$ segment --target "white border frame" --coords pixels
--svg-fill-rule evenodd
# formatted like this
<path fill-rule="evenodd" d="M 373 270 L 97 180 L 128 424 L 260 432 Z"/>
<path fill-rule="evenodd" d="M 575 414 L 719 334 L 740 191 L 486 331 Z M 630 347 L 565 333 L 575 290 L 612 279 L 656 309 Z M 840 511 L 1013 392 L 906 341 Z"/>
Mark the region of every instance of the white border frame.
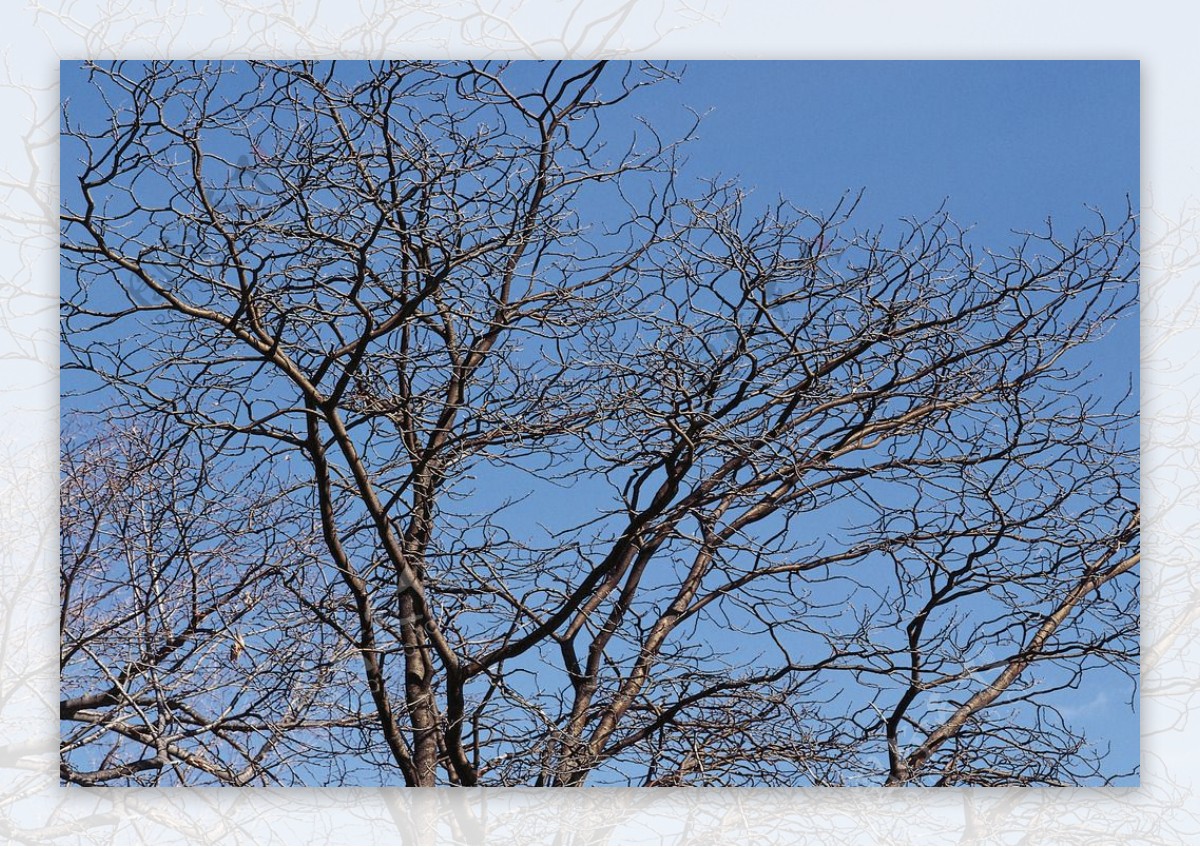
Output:
<path fill-rule="evenodd" d="M 1200 693 L 1200 568 L 1200 414 L 1192 415 L 1200 384 L 1200 237 L 1197 169 L 1188 160 L 1200 143 L 1194 99 L 1200 68 L 1200 6 L 1190 4 L 1011 0 L 987 5 L 933 0 L 899 3 L 858 0 L 419 0 L 350 4 L 289 0 L 263 12 L 242 0 L 174 0 L 170 2 L 36 0 L 7 10 L 0 91 L 6 117 L 0 135 L 0 369 L 0 826 L 0 841 L 77 844 L 278 843 L 961 843 L 1200 843 L 1200 730 L 1187 714 Z M 415 57 L 583 57 L 603 54 L 624 58 L 1093 58 L 1142 60 L 1143 113 L 1142 433 L 1145 523 L 1143 642 L 1143 785 L 1137 789 L 858 790 L 406 790 L 402 789 L 72 790 L 57 786 L 57 581 L 57 195 L 58 61 L 79 58 Z"/>

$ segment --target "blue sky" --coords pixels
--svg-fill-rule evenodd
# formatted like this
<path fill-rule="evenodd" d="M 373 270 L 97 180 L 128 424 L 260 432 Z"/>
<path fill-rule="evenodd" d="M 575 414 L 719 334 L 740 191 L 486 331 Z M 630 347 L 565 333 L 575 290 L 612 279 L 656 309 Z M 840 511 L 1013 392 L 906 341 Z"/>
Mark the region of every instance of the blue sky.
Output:
<path fill-rule="evenodd" d="M 1000 248 L 1012 241 L 1011 230 L 1039 229 L 1049 215 L 1064 231 L 1095 224 L 1087 206 L 1099 207 L 1119 219 L 1128 197 L 1136 203 L 1139 192 L 1139 63 L 1135 61 L 948 61 L 943 62 L 697 61 L 671 65 L 683 71 L 681 84 L 655 87 L 634 100 L 629 109 L 645 116 L 668 139 L 691 122 L 684 105 L 704 115 L 695 140 L 687 146 L 688 174 L 735 177 L 767 203 L 780 195 L 813 212 L 832 210 L 845 195 L 864 191 L 855 220 L 861 228 L 892 225 L 905 216 L 928 217 L 942 206 L 982 245 Z M 1137 373 L 1136 360 L 1125 355 L 1136 343 L 1136 326 L 1127 321 L 1101 355 L 1106 371 L 1121 380 Z M 62 97 L 73 100 L 72 113 L 82 117 L 103 104 L 75 95 L 87 74 L 75 63 L 62 64 Z"/>
<path fill-rule="evenodd" d="M 780 194 L 805 209 L 831 210 L 846 192 L 865 191 L 855 219 L 861 227 L 890 226 L 904 216 L 925 217 L 943 206 L 959 224 L 970 227 L 973 242 L 998 249 L 1013 242 L 1012 230 L 1040 229 L 1048 215 L 1066 232 L 1096 223 L 1087 206 L 1097 207 L 1119 222 L 1128 200 L 1136 205 L 1139 197 L 1139 63 L 1132 61 L 819 62 L 815 61 L 717 62 L 687 62 L 679 100 L 707 113 L 689 155 L 693 169 L 740 177 L 767 201 Z M 1090 694 L 1069 694 L 1071 718 L 1112 743 L 1112 763 L 1131 768 L 1138 760 L 1137 716 L 1128 709 L 1129 683 L 1113 675 L 1111 683 L 1094 680 Z M 1138 325 L 1126 319 L 1103 342 L 1088 349 L 1102 386 L 1118 392 L 1138 376 Z"/>
<path fill-rule="evenodd" d="M 694 62 L 687 64 L 681 101 L 713 105 L 691 153 L 696 167 L 736 172 L 762 192 L 786 194 L 800 204 L 821 209 L 832 207 L 844 192 L 867 188 L 862 215 L 883 222 L 899 216 L 933 212 L 943 201 L 961 224 L 975 224 L 981 236 L 997 236 L 1014 227 L 1035 226 L 1049 214 L 1067 224 L 1084 220 L 1084 204 L 1119 209 L 1127 196 L 1137 199 L 1139 168 L 1139 66 L 1134 62 Z M 738 148 L 753 155 L 736 156 Z"/>
<path fill-rule="evenodd" d="M 683 78 L 680 86 L 665 86 L 641 99 L 640 110 L 673 129 L 684 125 L 681 102 L 704 114 L 695 142 L 688 146 L 689 172 L 737 177 L 766 203 L 780 195 L 813 212 L 832 210 L 847 193 L 865 192 L 854 219 L 860 228 L 894 226 L 902 217 L 927 217 L 943 206 L 978 245 L 1001 249 L 1014 241 L 1013 230 L 1041 230 L 1048 216 L 1064 234 L 1097 222 L 1087 207 L 1097 207 L 1119 223 L 1127 201 L 1138 204 L 1140 164 L 1140 67 L 1137 61 L 739 61 L 682 62 Z M 1138 326 L 1127 320 L 1094 353 L 1097 373 L 1115 386 L 1138 380 Z"/>

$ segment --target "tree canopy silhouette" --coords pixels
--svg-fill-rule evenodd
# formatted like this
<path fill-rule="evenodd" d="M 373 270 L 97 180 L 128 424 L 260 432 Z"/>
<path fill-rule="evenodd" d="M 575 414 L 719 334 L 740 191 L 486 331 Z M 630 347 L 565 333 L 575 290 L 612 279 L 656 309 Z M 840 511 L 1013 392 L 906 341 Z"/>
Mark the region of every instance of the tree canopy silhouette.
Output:
<path fill-rule="evenodd" d="M 902 785 L 1096 784 L 1119 777 L 1062 708 L 1104 668 L 1137 677 L 1138 504 L 1135 400 L 1124 386 L 1096 385 L 1088 351 L 1118 320 L 1136 320 L 1136 217 L 1126 208 L 1070 235 L 1048 228 L 986 251 L 942 212 L 873 231 L 855 227 L 855 197 L 821 215 L 688 171 L 687 132 L 669 140 L 636 116 L 643 88 L 673 83 L 671 68 L 621 63 L 134 63 L 91 64 L 89 97 L 64 107 L 62 244 L 64 404 L 62 780 L 79 784 Z"/>

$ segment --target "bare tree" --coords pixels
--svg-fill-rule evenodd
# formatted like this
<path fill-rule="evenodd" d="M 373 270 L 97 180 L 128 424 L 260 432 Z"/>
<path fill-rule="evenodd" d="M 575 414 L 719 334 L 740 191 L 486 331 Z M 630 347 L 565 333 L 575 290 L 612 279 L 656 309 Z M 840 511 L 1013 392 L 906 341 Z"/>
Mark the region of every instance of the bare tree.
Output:
<path fill-rule="evenodd" d="M 361 711 L 338 692 L 347 685 L 346 650 L 320 620 L 331 613 L 327 589 L 308 584 L 317 540 L 311 527 L 282 516 L 274 478 L 248 479 L 230 467 L 220 467 L 165 434 L 127 426 L 84 435 L 70 430 L 64 435 L 61 556 L 63 697 L 59 716 L 71 727 L 62 734 L 62 779 L 81 784 L 158 782 L 169 772 L 177 783 L 275 784 L 304 780 L 314 756 L 322 773 L 326 760 L 353 745 L 344 731 L 362 731 Z"/>
<path fill-rule="evenodd" d="M 1135 414 L 1124 386 L 1093 386 L 1087 347 L 1136 306 L 1136 226 L 1132 211 L 1066 237 L 1048 226 L 995 253 L 979 249 L 943 212 L 884 231 L 856 231 L 852 196 L 829 215 L 760 202 L 729 183 L 691 179 L 680 146 L 635 117 L 641 88 L 672 82 L 663 66 L 572 64 L 148 64 L 90 65 L 88 89 L 66 104 L 63 135 L 64 366 L 74 408 L 102 408 L 109 423 L 64 448 L 64 780 L 76 782 L 743 785 L 1046 785 L 1099 783 L 1120 777 L 1066 717 L 1062 706 L 1110 668 L 1136 681 L 1138 524 Z"/>

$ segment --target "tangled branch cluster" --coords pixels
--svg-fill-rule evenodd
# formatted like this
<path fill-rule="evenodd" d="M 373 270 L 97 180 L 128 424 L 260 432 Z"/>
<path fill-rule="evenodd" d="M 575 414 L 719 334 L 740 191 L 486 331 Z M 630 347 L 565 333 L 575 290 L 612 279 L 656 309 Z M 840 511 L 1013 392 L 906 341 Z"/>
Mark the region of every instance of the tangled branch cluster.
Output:
<path fill-rule="evenodd" d="M 63 135 L 64 380 L 75 415 L 64 430 L 62 780 L 81 784 L 900 785 L 1082 784 L 1118 777 L 1064 715 L 1063 704 L 1102 667 L 1137 676 L 1138 461 L 1128 396 L 1089 381 L 1088 347 L 1136 306 L 1134 215 L 1066 236 L 1047 228 L 999 252 L 982 251 L 942 213 L 886 233 L 855 230 L 853 197 L 827 216 L 750 198 L 734 184 L 691 180 L 682 150 L 635 117 L 643 87 L 672 84 L 669 70 L 653 66 L 396 63 L 363 65 L 122 63 L 92 66 L 89 101 L 66 104 Z"/>

